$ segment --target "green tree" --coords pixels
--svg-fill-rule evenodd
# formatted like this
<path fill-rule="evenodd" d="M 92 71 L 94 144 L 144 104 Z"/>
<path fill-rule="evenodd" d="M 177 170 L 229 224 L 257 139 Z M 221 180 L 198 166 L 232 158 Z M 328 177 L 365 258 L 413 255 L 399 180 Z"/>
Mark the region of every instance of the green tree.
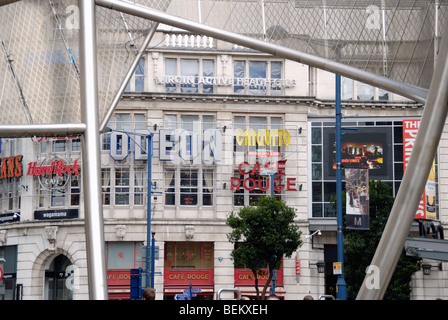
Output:
<path fill-rule="evenodd" d="M 347 299 L 355 299 L 365 277 L 365 270 L 370 264 L 374 255 L 382 234 L 394 202 L 390 186 L 383 182 L 370 180 L 369 184 L 370 230 L 346 230 L 344 248 L 345 258 L 344 275 L 347 285 Z M 384 296 L 384 300 L 409 300 L 412 289 L 410 283 L 412 275 L 420 268 L 420 259 L 406 255 L 404 249 L 403 250 L 394 273 Z"/>
<path fill-rule="evenodd" d="M 234 229 L 228 235 L 229 241 L 235 245 L 235 249 L 231 253 L 235 266 L 245 266 L 253 272 L 257 296 L 259 298 L 258 281 L 258 275 L 262 275 L 265 271 L 261 268 L 268 267 L 269 277 L 263 289 L 261 299 L 264 300 L 267 289 L 272 279 L 272 271 L 280 267 L 283 256 L 290 257 L 297 248 L 302 245 L 301 232 L 298 226 L 294 223 L 295 213 L 294 209 L 288 206 L 282 201 L 278 200 L 274 197 L 264 197 L 259 200 L 258 206 L 246 206 L 236 213 L 232 212 L 227 219 L 227 225 Z"/>

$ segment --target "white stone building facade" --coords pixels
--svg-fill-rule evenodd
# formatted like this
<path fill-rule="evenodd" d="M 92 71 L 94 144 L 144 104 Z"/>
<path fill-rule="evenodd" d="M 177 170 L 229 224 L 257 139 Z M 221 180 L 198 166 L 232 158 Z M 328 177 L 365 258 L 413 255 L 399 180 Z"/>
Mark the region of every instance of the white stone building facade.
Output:
<path fill-rule="evenodd" d="M 309 294 L 314 296 L 335 295 L 335 276 L 328 272 L 318 273 L 316 262 L 325 261 L 328 270 L 335 261 L 336 235 L 336 218 L 329 199 L 335 192 L 335 179 L 328 166 L 331 159 L 331 131 L 334 126 L 335 76 L 324 71 L 208 38 L 160 30 L 152 41 L 159 44 L 147 50 L 110 122 L 113 132 L 103 134 L 101 155 L 104 223 L 110 299 L 129 299 L 129 270 L 145 266 L 144 260 L 147 226 L 147 161 L 138 136 L 127 137 L 121 130 L 153 133 L 151 228 L 155 235 L 158 252 L 155 262 L 155 287 L 158 299 L 172 299 L 186 288 L 191 280 L 194 287 L 201 288 L 200 299 L 214 299 L 220 288 L 239 288 L 243 294 L 253 295 L 255 289 L 247 283 L 247 274 L 235 267 L 230 256 L 233 246 L 227 239 L 228 228 L 225 223 L 227 214 L 255 201 L 261 194 L 269 195 L 268 179 L 259 177 L 263 168 L 277 169 L 277 195 L 297 212 L 296 221 L 302 232 L 303 244 L 294 257 L 284 259 L 276 294 L 286 300 L 298 300 Z M 0 257 L 4 257 L 4 299 L 88 299 L 86 248 L 84 229 L 82 177 L 76 175 L 76 163 L 82 169 L 80 142 L 76 136 L 59 139 L 34 137 L 21 139 L 2 139 L 1 161 L 21 155 L 22 175 L 1 180 L 0 235 Z M 399 96 L 343 78 L 342 90 L 344 125 L 357 127 L 361 136 L 379 133 L 381 142 L 388 153 L 384 158 L 386 166 L 382 172 L 373 174 L 390 184 L 396 194 L 402 176 L 403 142 L 400 138 L 403 119 L 419 119 L 423 111 L 422 106 Z M 414 299 L 448 298 L 448 267 L 444 261 L 440 269 L 433 267 L 429 276 L 417 271 L 412 282 Z M 446 230 L 448 163 L 446 159 L 448 134 L 445 128 L 437 158 L 437 219 Z M 69 170 L 52 181 L 43 173 L 31 172 L 32 163 L 47 167 L 57 160 L 61 161 Z M 439 261 L 428 261 L 435 267 Z"/>

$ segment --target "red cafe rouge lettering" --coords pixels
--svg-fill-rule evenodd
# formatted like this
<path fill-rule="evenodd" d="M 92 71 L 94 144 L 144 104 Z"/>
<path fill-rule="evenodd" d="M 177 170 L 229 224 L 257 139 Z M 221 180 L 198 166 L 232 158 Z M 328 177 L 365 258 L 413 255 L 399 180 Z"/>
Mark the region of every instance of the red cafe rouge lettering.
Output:
<path fill-rule="evenodd" d="M 18 155 L 20 156 L 16 156 L 0 159 L 0 179 L 4 179 L 9 178 L 18 177 L 22 176 L 23 171 L 22 166 L 22 162 L 23 155 Z"/>
<path fill-rule="evenodd" d="M 80 166 L 78 164 L 76 159 L 73 165 L 67 165 L 61 160 L 57 160 L 52 162 L 48 165 L 37 166 L 37 162 L 32 162 L 28 163 L 28 167 L 27 176 L 31 176 L 56 175 L 60 177 L 67 173 L 72 174 L 78 176 L 80 175 L 79 170 Z"/>

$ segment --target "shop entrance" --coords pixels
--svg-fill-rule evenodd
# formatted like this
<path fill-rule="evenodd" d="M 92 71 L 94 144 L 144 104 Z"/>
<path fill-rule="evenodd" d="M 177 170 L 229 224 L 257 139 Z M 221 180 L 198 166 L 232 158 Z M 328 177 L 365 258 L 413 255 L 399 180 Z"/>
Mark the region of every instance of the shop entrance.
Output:
<path fill-rule="evenodd" d="M 66 273 L 67 267 L 72 264 L 68 258 L 61 254 L 56 256 L 45 271 L 45 283 L 44 300 L 73 300 L 73 292 L 67 284 L 69 280 Z"/>
<path fill-rule="evenodd" d="M 338 260 L 337 255 L 337 245 L 325 245 L 324 253 L 325 263 L 325 295 L 331 295 L 336 298 L 336 285 L 338 276 L 333 274 L 333 262 L 336 262 Z"/>

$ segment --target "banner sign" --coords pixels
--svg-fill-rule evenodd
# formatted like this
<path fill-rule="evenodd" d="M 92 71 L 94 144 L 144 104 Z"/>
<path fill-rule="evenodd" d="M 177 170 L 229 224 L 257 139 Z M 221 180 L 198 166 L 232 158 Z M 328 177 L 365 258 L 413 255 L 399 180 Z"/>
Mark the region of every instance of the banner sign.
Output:
<path fill-rule="evenodd" d="M 346 228 L 349 229 L 368 230 L 370 226 L 369 221 L 369 173 L 368 169 L 357 169 L 345 168 L 346 192 Z"/>
<path fill-rule="evenodd" d="M 34 219 L 37 220 L 44 220 L 65 219 L 71 219 L 78 218 L 78 209 L 63 209 L 59 210 L 36 210 L 34 213 Z"/>
<path fill-rule="evenodd" d="M 436 205 L 435 178 L 435 161 L 434 161 L 422 196 L 416 213 L 414 219 L 424 219 L 433 220 L 437 219 Z M 405 172 L 407 166 L 410 158 L 418 131 L 420 123 L 420 119 L 411 119 L 409 120 L 403 120 L 403 172 Z"/>

